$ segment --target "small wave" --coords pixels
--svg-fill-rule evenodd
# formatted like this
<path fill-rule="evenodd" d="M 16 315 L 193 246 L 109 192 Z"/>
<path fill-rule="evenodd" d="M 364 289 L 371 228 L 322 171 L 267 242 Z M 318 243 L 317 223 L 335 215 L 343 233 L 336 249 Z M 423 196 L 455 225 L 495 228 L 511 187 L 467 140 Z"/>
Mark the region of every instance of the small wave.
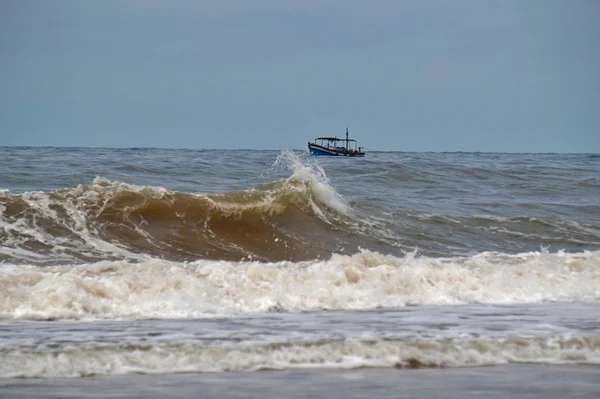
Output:
<path fill-rule="evenodd" d="M 119 166 L 114 169 L 118 171 L 131 172 L 139 172 L 155 174 L 162 174 L 161 170 L 157 170 L 152 168 L 144 167 L 138 165 L 128 164 L 127 164 Z"/>
<path fill-rule="evenodd" d="M 102 375 L 206 372 L 275 370 L 306 368 L 325 368 L 348 369 L 371 367 L 419 368 L 426 367 L 468 367 L 497 365 L 511 363 L 568 364 L 600 364 L 600 335 L 582 335 L 546 338 L 513 336 L 500 338 L 426 339 L 403 338 L 379 340 L 322 339 L 317 341 L 295 342 L 278 342 L 267 344 L 242 345 L 236 344 L 212 346 L 188 342 L 153 344 L 103 345 L 76 345 L 59 348 L 22 348 L 3 351 L 3 360 L 0 364 L 0 377 L 9 378 L 19 377 L 34 378 L 78 377 Z"/>

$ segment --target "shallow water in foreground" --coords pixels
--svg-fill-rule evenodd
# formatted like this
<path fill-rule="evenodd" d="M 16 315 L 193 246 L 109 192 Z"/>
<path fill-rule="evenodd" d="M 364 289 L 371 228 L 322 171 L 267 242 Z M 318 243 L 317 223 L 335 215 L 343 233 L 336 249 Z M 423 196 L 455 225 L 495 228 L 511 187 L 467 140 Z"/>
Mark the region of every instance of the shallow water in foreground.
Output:
<path fill-rule="evenodd" d="M 78 398 L 82 397 L 117 398 L 274 398 L 330 398 L 334 399 L 355 398 L 429 398 L 434 399 L 480 397 L 493 399 L 516 398 L 567 398 L 596 399 L 600 390 L 598 367 L 581 366 L 505 365 L 483 368 L 394 370 L 384 369 L 325 370 L 317 369 L 241 373 L 141 375 L 80 379 L 4 380 L 0 382 L 3 398 Z"/>
<path fill-rule="evenodd" d="M 344 369 L 371 367 L 408 369 L 488 366 L 516 363 L 556 365 L 600 365 L 600 320 L 589 316 L 598 310 L 598 302 L 521 305 L 424 306 L 363 311 L 258 314 L 226 318 L 68 322 L 4 322 L 0 324 L 3 340 L 3 361 L 0 365 L 0 375 L 7 377 L 78 377 L 140 373 L 203 373 L 276 370 L 305 368 Z"/>

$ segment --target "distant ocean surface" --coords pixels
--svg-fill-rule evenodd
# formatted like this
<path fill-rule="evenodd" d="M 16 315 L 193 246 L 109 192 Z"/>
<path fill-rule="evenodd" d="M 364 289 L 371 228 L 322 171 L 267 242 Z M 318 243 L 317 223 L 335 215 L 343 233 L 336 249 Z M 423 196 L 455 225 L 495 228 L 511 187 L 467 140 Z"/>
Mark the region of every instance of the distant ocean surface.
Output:
<path fill-rule="evenodd" d="M 366 158 L 312 157 L 303 151 L 113 149 L 0 147 L 0 397 L 376 397 L 581 397 L 600 398 L 600 154 L 528 154 L 367 152 Z"/>

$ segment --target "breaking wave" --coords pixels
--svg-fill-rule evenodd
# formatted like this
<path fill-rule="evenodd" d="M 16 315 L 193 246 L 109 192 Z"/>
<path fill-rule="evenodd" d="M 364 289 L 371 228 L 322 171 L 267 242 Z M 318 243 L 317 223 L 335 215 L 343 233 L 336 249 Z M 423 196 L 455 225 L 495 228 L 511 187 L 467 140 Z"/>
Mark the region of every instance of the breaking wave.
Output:
<path fill-rule="evenodd" d="M 5 191 L 0 192 L 0 262 L 14 263 L 19 262 L 41 265 L 90 262 L 104 260 L 132 259 L 141 260 L 156 257 L 179 261 L 203 259 L 233 260 L 254 259 L 265 261 L 304 260 L 327 256 L 334 252 L 356 252 L 360 244 L 374 239 L 361 233 L 361 226 L 344 200 L 329 183 L 325 173 L 317 166 L 304 166 L 296 154 L 282 153 L 277 162 L 293 171 L 289 178 L 246 191 L 208 194 L 171 191 L 160 187 L 139 186 L 97 178 L 90 185 L 82 185 L 53 192 L 31 192 L 16 194 Z"/>
<path fill-rule="evenodd" d="M 516 255 L 485 253 L 469 257 L 437 258 L 409 255 L 402 257 L 386 256 L 370 251 L 363 251 L 354 255 L 334 255 L 328 260 L 266 263 L 199 260 L 188 263 L 155 259 L 137 262 L 122 261 L 106 261 L 75 266 L 3 266 L 0 270 L 0 318 L 31 320 L 92 319 L 159 319 L 213 317 L 262 312 L 337 310 L 354 310 L 423 305 L 451 305 L 469 303 L 497 304 L 584 301 L 600 299 L 600 251 L 573 254 L 527 253 Z"/>

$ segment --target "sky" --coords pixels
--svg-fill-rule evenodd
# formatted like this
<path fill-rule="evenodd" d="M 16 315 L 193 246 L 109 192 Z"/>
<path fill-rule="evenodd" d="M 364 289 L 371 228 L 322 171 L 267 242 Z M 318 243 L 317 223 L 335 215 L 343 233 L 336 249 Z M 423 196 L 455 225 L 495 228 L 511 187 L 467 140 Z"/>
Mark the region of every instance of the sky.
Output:
<path fill-rule="evenodd" d="M 368 150 L 522 152 L 600 152 L 600 1 L 596 0 L 184 0 L 165 1 L 151 0 L 4 0 L 0 2 L 0 145 L 114 147 L 301 149 L 316 136 L 344 135 L 346 129 Z"/>

